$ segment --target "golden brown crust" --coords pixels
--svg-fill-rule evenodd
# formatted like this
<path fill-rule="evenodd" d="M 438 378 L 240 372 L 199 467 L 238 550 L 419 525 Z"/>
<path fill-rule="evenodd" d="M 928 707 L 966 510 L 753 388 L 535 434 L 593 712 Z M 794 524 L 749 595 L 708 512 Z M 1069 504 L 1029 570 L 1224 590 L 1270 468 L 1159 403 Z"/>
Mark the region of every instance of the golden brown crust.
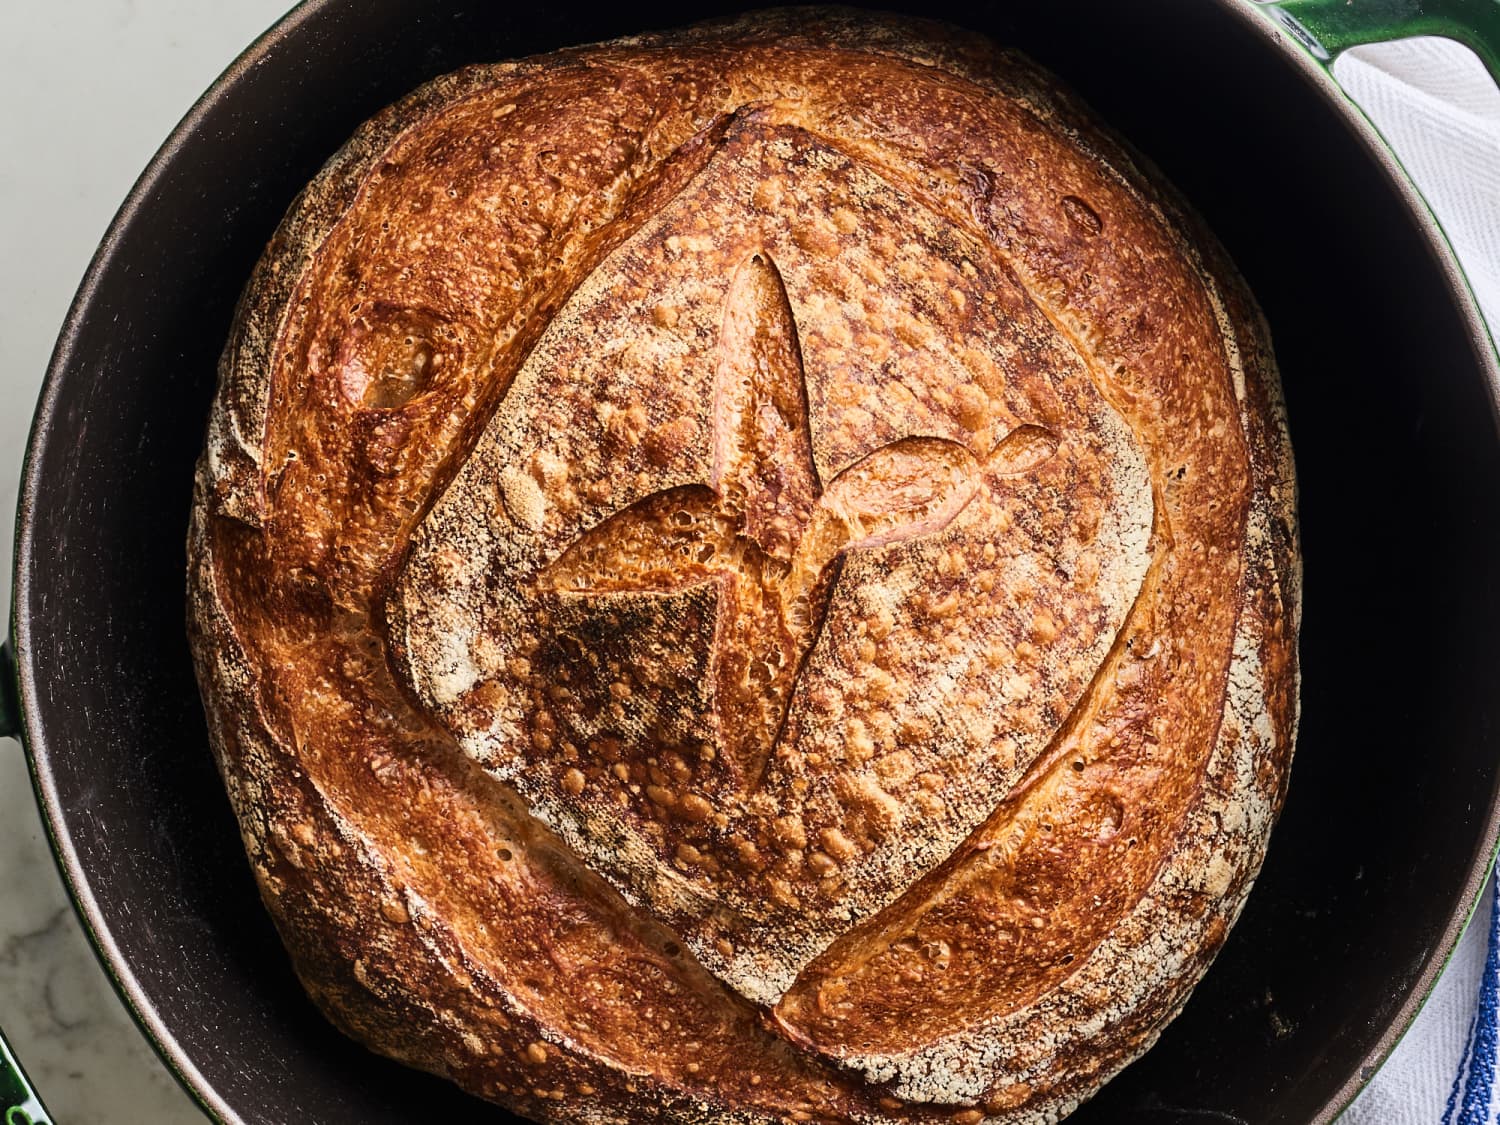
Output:
<path fill-rule="evenodd" d="M 804 10 L 469 70 L 433 82 L 366 125 L 294 205 L 247 291 L 222 370 L 190 538 L 193 637 L 214 743 L 261 890 L 308 989 L 340 1027 L 380 1050 L 539 1119 L 565 1121 L 1054 1121 L 1152 1042 L 1215 953 L 1249 890 L 1285 785 L 1295 726 L 1298 570 L 1290 454 L 1265 327 L 1229 263 L 1162 185 L 1031 64 L 950 29 Z"/>

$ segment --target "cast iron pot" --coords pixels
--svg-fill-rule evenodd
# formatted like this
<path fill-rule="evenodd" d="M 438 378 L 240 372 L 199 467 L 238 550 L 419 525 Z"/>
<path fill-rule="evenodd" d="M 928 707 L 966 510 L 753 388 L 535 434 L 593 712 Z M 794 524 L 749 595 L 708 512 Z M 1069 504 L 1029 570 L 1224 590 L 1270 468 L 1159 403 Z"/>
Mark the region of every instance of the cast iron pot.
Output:
<path fill-rule="evenodd" d="M 926 0 L 911 9 L 976 28 L 1024 49 L 1064 76 L 1183 190 L 1227 245 L 1266 308 L 1284 376 L 1299 472 L 1306 575 L 1301 732 L 1289 797 L 1259 883 L 1215 966 L 1158 1045 L 1077 1114 L 1077 1122 L 1327 1122 L 1351 1099 L 1410 1022 L 1459 938 L 1492 859 L 1500 763 L 1500 448 L 1495 417 L 1500 368 L 1464 283 L 1435 223 L 1382 142 L 1328 76 L 1325 59 L 1350 42 L 1416 28 L 1465 36 L 1493 64 L 1500 5 L 1473 0 L 1300 0 L 1294 17 L 1240 0 L 1063 0 L 971 6 Z M 730 12 L 732 5 L 617 5 L 609 11 L 457 0 L 308 0 L 257 43 L 205 94 L 148 168 L 109 231 L 64 326 L 38 408 L 21 494 L 12 631 L 17 694 L 0 707 L 0 732 L 21 728 L 62 873 L 108 972 L 168 1063 L 210 1114 L 226 1123 L 508 1121 L 506 1113 L 365 1052 L 332 1031 L 303 996 L 255 893 L 211 756 L 184 633 L 184 541 L 193 468 L 234 303 L 258 255 L 298 190 L 362 120 L 427 78 L 458 67 Z"/>

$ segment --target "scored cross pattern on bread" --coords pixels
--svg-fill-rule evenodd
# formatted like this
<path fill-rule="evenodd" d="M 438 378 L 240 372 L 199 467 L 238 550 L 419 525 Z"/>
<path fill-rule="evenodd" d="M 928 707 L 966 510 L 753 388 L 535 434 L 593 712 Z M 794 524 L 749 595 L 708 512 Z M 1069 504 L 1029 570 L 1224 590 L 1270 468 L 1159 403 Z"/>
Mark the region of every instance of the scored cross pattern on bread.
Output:
<path fill-rule="evenodd" d="M 629 898 L 670 923 L 704 964 L 747 998 L 773 1003 L 813 958 L 949 858 L 1039 760 L 1115 641 L 1149 566 L 1153 503 L 1141 447 L 1067 340 L 961 223 L 906 199 L 877 167 L 758 107 L 716 123 L 662 178 L 674 186 L 643 224 L 599 262 L 554 315 L 471 454 L 417 533 L 393 605 L 405 675 L 474 761 L 518 790 L 536 814 Z"/>
<path fill-rule="evenodd" d="M 978 493 L 982 475 L 1010 475 L 1027 471 L 1056 453 L 1057 439 L 1040 426 L 1024 425 L 1008 432 L 981 463 L 963 444 L 944 438 L 908 437 L 879 448 L 843 471 L 824 489 L 813 461 L 804 372 L 795 322 L 779 273 L 768 255 L 758 253 L 740 267 L 726 303 L 714 394 L 714 486 L 690 485 L 650 495 L 591 529 L 537 576 L 538 589 L 576 595 L 673 591 L 716 580 L 721 611 L 711 659 L 719 723 L 728 757 L 744 790 L 756 789 L 789 710 L 792 685 L 824 621 L 837 563 L 846 552 L 941 532 Z"/>

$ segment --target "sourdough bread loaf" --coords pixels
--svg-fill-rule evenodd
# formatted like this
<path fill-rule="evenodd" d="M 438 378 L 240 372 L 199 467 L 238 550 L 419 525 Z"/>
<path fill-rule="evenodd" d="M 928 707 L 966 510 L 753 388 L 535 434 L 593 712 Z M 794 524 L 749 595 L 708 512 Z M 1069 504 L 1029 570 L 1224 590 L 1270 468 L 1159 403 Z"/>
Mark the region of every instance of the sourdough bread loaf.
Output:
<path fill-rule="evenodd" d="M 251 279 L 225 354 L 189 534 L 191 631 L 214 747 L 261 892 L 309 993 L 336 1024 L 371 1047 L 538 1120 L 561 1122 L 1054 1122 L 1153 1042 L 1222 944 L 1256 873 L 1284 790 L 1295 730 L 1299 579 L 1291 457 L 1266 329 L 1232 265 L 1159 180 L 1033 63 L 950 28 L 805 9 L 469 69 L 431 82 L 363 127 L 297 200 Z"/>

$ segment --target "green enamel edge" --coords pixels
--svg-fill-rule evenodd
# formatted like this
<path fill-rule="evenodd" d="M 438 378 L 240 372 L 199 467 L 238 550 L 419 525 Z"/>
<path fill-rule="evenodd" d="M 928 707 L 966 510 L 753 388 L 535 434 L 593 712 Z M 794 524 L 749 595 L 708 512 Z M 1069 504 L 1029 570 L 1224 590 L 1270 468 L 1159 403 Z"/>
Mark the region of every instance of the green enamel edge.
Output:
<path fill-rule="evenodd" d="M 52 1118 L 35 1092 L 4 1035 L 0 1032 L 0 1109 L 4 1110 L 3 1125 L 50 1125 Z"/>
<path fill-rule="evenodd" d="M 1500 83 L 1500 0 L 1282 0 L 1265 6 L 1265 10 L 1320 61 L 1327 63 L 1349 47 L 1417 36 L 1439 36 L 1455 40 L 1472 49 Z"/>
<path fill-rule="evenodd" d="M 1246 0 L 1250 7 L 1275 24 L 1315 60 L 1342 94 L 1331 65 L 1341 52 L 1351 47 L 1421 36 L 1436 36 L 1454 40 L 1471 48 L 1500 86 L 1500 0 L 1269 0 Z M 1475 308 L 1479 306 L 1451 239 L 1391 145 L 1385 141 L 1388 152 L 1412 184 L 1415 199 L 1420 201 L 1444 242 Z M 1479 316 L 1492 352 L 1500 359 L 1495 327 Z M 1384 135 L 1358 104 L 1343 94 L 1350 106 L 1384 142 Z"/>

